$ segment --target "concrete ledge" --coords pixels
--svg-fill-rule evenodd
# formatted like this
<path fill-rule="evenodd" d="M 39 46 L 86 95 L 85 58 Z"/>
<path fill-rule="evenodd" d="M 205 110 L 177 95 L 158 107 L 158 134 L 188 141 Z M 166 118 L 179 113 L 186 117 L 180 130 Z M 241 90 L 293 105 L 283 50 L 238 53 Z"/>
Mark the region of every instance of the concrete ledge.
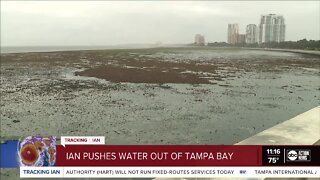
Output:
<path fill-rule="evenodd" d="M 254 145 L 256 144 L 267 145 L 311 145 L 318 142 L 320 138 L 320 106 L 318 106 L 289 120 L 286 121 L 273 127 L 263 131 L 257 134 L 236 144 L 238 145 Z"/>

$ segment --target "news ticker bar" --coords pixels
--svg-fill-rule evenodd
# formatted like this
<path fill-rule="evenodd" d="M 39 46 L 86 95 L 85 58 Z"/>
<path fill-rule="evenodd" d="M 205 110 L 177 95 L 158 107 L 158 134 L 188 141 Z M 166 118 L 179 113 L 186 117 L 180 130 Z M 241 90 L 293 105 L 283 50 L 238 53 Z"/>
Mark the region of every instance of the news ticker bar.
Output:
<path fill-rule="evenodd" d="M 163 178 L 192 178 L 203 177 L 201 178 L 226 177 L 230 178 L 234 177 L 243 178 L 263 178 L 267 177 L 276 178 L 288 178 L 292 177 L 299 178 L 320 178 L 320 172 L 319 167 L 300 167 L 297 166 L 293 167 L 20 167 L 20 177 L 23 178 L 152 178 L 156 177 Z"/>
<path fill-rule="evenodd" d="M 57 145 L 56 162 L 56 166 L 60 166 L 64 167 L 69 166 L 102 166 L 100 167 L 109 166 L 116 167 L 117 166 L 320 166 L 320 146 L 272 146 L 250 145 L 69 145 L 67 146 Z"/>

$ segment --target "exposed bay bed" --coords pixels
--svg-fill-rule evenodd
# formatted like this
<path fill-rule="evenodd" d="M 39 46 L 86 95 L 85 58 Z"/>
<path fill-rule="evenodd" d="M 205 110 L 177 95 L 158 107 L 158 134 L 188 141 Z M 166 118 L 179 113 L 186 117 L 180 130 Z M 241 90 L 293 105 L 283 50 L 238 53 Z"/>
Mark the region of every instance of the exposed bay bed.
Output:
<path fill-rule="evenodd" d="M 106 144 L 232 144 L 288 119 L 307 110 L 319 105 L 319 81 L 320 63 L 319 56 L 315 56 L 288 52 L 279 52 L 237 49 L 191 48 L 184 48 L 120 49 L 116 50 L 78 51 L 1 54 L 1 139 L 11 139 L 15 137 L 39 134 L 46 135 L 106 135 Z"/>

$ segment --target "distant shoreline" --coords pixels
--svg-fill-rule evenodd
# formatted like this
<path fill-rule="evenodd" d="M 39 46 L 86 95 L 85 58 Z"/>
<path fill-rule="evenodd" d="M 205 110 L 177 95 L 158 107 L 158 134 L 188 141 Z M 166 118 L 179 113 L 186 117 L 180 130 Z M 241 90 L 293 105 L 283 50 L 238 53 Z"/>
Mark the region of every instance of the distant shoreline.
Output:
<path fill-rule="evenodd" d="M 320 57 L 320 51 L 313 50 L 309 50 L 295 49 L 282 49 L 266 48 L 243 48 L 245 49 L 256 50 L 271 51 L 287 52 L 297 53 L 304 54 L 315 55 L 319 55 Z"/>
<path fill-rule="evenodd" d="M 56 52 L 77 51 L 107 50 L 128 49 L 141 49 L 151 48 L 172 47 L 182 47 L 185 45 L 174 44 L 170 45 L 162 44 L 164 45 L 148 44 L 141 44 L 133 45 L 135 44 L 130 45 L 129 43 L 129 45 L 99 46 L 5 46 L 1 47 L 1 52 L 0 54 L 4 54 L 23 53 L 37 53 Z"/>
<path fill-rule="evenodd" d="M 191 47 L 205 47 L 221 49 L 237 49 L 252 50 L 267 51 L 271 51 L 286 52 L 297 53 L 304 54 L 315 55 L 319 55 L 320 57 L 320 51 L 318 50 L 312 50 L 296 49 L 287 49 L 271 48 L 258 48 L 242 47 L 223 46 L 219 47 L 211 46 L 188 46 Z"/>
<path fill-rule="evenodd" d="M 164 45 L 160 46 L 152 45 L 128 46 L 73 46 L 43 46 L 35 47 L 37 46 L 23 47 L 1 47 L 1 54 L 27 53 L 41 53 L 56 52 L 77 51 L 88 51 L 111 50 L 132 49 L 139 49 L 160 48 L 207 48 L 228 49 L 240 49 L 249 50 L 270 51 L 287 52 L 314 55 L 320 56 L 320 51 L 314 50 L 293 49 L 289 49 L 267 48 L 260 48 L 238 47 L 229 47 L 201 46 L 190 46 L 181 44 L 179 45 Z M 10 49 L 5 49 L 8 48 Z"/>

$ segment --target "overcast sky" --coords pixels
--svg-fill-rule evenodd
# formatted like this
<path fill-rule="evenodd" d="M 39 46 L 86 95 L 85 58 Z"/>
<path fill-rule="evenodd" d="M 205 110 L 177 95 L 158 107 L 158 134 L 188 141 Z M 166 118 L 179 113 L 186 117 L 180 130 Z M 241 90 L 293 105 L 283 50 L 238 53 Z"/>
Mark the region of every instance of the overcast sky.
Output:
<path fill-rule="evenodd" d="M 16 1 L 12 2 L 8 1 L 1 1 L 1 46 L 23 46 L 78 45 L 108 45 L 144 43 L 154 43 L 158 41 L 167 44 L 171 44 L 190 43 L 194 41 L 194 35 L 198 33 L 203 34 L 207 42 L 222 41 L 226 41 L 227 37 L 227 23 L 239 23 L 240 29 L 240 33 L 244 33 L 246 24 L 258 24 L 260 19 L 261 14 L 267 14 L 271 13 L 280 14 L 284 16 L 286 24 L 286 40 L 298 40 L 303 38 L 319 40 L 320 24 L 320 6 L 319 1 L 283 1 L 279 2 L 275 1 L 173 1 L 133 1 L 129 2 L 123 1 L 118 2 L 114 1 L 70 1 L 66 2 L 60 1 Z"/>

